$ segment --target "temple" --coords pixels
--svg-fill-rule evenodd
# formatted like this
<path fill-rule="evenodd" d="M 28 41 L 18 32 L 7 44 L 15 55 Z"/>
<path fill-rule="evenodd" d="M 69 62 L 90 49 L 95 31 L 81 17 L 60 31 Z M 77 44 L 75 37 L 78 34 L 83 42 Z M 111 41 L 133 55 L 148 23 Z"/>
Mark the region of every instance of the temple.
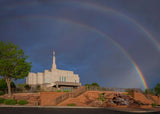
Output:
<path fill-rule="evenodd" d="M 80 86 L 81 86 L 80 79 L 78 74 L 74 74 L 74 72 L 73 71 L 61 70 L 56 68 L 55 56 L 55 52 L 53 50 L 53 61 L 52 68 L 49 70 L 44 70 L 44 72 L 40 73 L 41 72 L 35 73 L 30 72 L 26 78 L 26 84 L 31 85 L 29 86 L 34 87 L 38 85 L 39 85 L 44 88 L 54 88 L 64 90 L 70 90 L 74 88 L 76 88 Z"/>

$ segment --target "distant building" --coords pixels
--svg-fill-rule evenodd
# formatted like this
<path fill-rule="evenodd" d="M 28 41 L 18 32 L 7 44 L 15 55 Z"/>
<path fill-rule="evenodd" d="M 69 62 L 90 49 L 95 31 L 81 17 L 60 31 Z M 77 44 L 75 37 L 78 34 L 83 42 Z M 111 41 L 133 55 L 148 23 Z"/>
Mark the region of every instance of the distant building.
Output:
<path fill-rule="evenodd" d="M 60 88 L 64 90 L 69 90 L 73 88 L 75 88 L 81 86 L 80 79 L 78 74 L 74 74 L 74 72 L 73 71 L 61 70 L 56 68 L 55 57 L 55 52 L 53 52 L 53 61 L 52 68 L 49 70 L 44 70 L 44 72 L 43 73 L 37 72 L 39 73 L 32 73 L 30 72 L 26 78 L 26 84 L 27 84 L 33 87 L 39 85 L 42 87 L 48 88 L 46 87 L 51 87 L 59 89 Z"/>

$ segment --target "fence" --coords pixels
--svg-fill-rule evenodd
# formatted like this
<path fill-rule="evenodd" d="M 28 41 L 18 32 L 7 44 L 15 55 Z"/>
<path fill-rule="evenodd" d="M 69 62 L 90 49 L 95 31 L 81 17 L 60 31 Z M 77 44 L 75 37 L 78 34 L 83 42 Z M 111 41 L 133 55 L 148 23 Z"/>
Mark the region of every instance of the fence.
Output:
<path fill-rule="evenodd" d="M 11 91 L 13 93 L 36 93 L 41 91 L 39 90 L 31 90 L 33 89 L 27 90 L 23 88 L 12 88 Z M 2 91 L 6 94 L 8 94 L 8 89 L 0 89 L 0 91 Z"/>
<path fill-rule="evenodd" d="M 121 92 L 125 92 L 129 90 L 134 90 L 138 92 L 142 92 L 140 93 L 144 92 L 139 88 L 116 88 L 104 87 L 90 86 L 86 86 L 86 90 L 89 91 L 114 91 Z"/>

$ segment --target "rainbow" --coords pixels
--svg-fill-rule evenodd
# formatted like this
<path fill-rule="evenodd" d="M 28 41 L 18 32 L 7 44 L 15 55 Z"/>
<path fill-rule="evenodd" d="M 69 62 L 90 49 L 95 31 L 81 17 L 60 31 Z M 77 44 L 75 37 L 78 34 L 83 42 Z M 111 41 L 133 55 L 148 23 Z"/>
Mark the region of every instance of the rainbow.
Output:
<path fill-rule="evenodd" d="M 53 19 L 57 21 L 60 21 L 64 23 L 77 25 L 83 27 L 92 31 L 107 39 L 108 40 L 120 50 L 127 58 L 133 66 L 139 77 L 141 81 L 144 88 L 144 89 L 148 89 L 148 86 L 144 76 L 137 64 L 135 62 L 123 47 L 117 42 L 110 37 L 108 36 L 104 33 L 91 26 L 81 23 L 67 19 L 57 17 L 51 16 L 46 16 L 42 15 L 44 16 L 36 15 L 30 15 L 26 16 L 13 17 L 15 18 L 12 17 L 12 19 L 19 19 L 26 18 L 24 19 L 29 18 L 44 18 Z M 11 19 L 10 17 L 9 19 Z M 6 22 L 6 19 L 5 20 Z"/>
<path fill-rule="evenodd" d="M 51 1 L 52 0 L 47 0 L 42 2 L 47 2 L 51 3 L 49 2 L 58 3 L 63 3 L 71 5 L 73 4 L 74 5 L 78 5 L 82 7 L 83 8 L 89 9 L 88 8 L 99 11 L 99 12 L 110 13 L 111 13 L 118 16 L 127 21 L 133 23 L 134 26 L 138 28 L 146 35 L 148 39 L 150 39 L 158 50 L 159 52 L 160 50 L 160 44 L 149 31 L 137 22 L 137 21 L 130 17 L 124 14 L 123 13 L 108 7 L 101 6 L 101 5 L 89 2 L 84 2 L 69 0 L 71 1 L 67 0 L 68 1 L 64 0 L 59 0 L 55 1 L 57 0 Z M 19 6 L 26 5 L 36 5 L 40 2 L 32 1 L 34 2 L 24 2 L 7 6 L 8 7 L 1 7 L 0 9 L 8 9 L 6 10 L 10 9 L 15 8 Z"/>
<path fill-rule="evenodd" d="M 153 36 L 148 30 L 141 25 L 135 20 L 134 19 L 129 17 L 129 16 L 126 15 L 121 12 L 118 11 L 111 8 L 106 7 L 96 4 L 89 2 L 91 3 L 84 2 L 86 3 L 79 2 L 78 5 L 80 5 L 84 8 L 89 8 L 94 9 L 98 11 L 106 13 L 109 12 L 111 13 L 119 16 L 123 18 L 122 19 L 126 20 L 132 23 L 134 24 L 132 25 L 134 25 L 142 31 L 147 37 L 148 38 L 150 39 L 159 51 L 160 51 L 160 44 Z"/>

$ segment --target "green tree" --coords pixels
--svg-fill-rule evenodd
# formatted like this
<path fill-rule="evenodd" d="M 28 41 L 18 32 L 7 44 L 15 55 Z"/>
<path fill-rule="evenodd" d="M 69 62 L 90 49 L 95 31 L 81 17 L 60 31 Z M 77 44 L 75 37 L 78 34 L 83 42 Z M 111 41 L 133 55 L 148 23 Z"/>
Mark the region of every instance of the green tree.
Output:
<path fill-rule="evenodd" d="M 6 81 L 8 89 L 8 95 L 11 95 L 11 88 L 10 84 L 15 78 L 15 80 L 19 79 L 23 79 L 27 76 L 31 69 L 31 63 L 27 62 L 26 63 L 26 59 L 29 57 L 24 55 L 24 51 L 23 50 L 19 48 L 20 47 L 16 45 L 11 42 L 8 42 L 6 43 L 2 41 L 0 43 L 0 76 L 2 76 L 5 81 Z"/>
<path fill-rule="evenodd" d="M 100 87 L 98 83 L 95 82 L 91 84 L 91 86 L 98 87 Z"/>
<path fill-rule="evenodd" d="M 18 88 L 24 88 L 25 87 L 26 83 L 20 84 L 19 82 L 17 85 Z"/>
<path fill-rule="evenodd" d="M 145 89 L 145 94 L 154 94 L 153 89 Z"/>
<path fill-rule="evenodd" d="M 0 79 L 0 89 L 7 89 L 8 88 L 7 85 L 6 81 L 4 79 Z M 16 88 L 16 86 L 14 82 L 12 80 L 11 84 L 10 82 L 11 88 Z"/>
<path fill-rule="evenodd" d="M 31 88 L 28 84 L 23 87 L 27 90 L 30 90 Z"/>
<path fill-rule="evenodd" d="M 156 83 L 158 84 L 153 88 L 154 93 L 158 96 L 160 96 L 160 83 Z"/>
<path fill-rule="evenodd" d="M 88 84 L 83 85 L 85 86 L 89 86 L 87 87 L 91 86 L 91 85 L 87 83 Z"/>

